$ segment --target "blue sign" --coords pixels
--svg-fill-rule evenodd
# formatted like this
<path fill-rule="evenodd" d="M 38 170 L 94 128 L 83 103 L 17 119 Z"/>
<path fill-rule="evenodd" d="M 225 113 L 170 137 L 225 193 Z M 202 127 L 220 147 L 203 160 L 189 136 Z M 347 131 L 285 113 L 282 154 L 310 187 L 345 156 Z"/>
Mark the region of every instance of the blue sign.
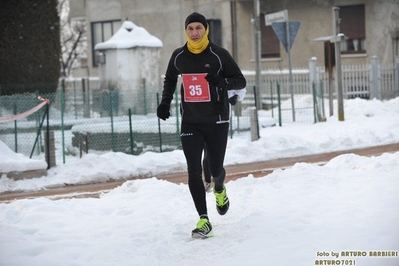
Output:
<path fill-rule="evenodd" d="M 300 22 L 288 22 L 289 24 L 289 31 L 290 47 L 287 47 L 287 41 L 286 26 L 286 22 L 272 22 L 272 27 L 278 38 L 282 44 L 287 53 L 291 50 L 293 44 L 300 26 Z"/>

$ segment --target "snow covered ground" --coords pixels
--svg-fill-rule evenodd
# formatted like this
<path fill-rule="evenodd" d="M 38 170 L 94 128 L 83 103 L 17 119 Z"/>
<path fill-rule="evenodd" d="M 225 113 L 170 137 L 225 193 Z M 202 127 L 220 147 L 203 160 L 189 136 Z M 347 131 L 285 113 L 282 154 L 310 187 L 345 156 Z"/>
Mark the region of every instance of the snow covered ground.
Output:
<path fill-rule="evenodd" d="M 198 219 L 187 185 L 172 183 L 156 179 L 157 174 L 185 169 L 185 160 L 181 150 L 159 154 L 149 152 L 139 156 L 116 153 L 99 155 L 89 154 L 76 162 L 51 168 L 46 177 L 27 180 L 14 181 L 3 175 L 0 179 L 0 192 L 44 189 L 48 186 L 126 178 L 130 176 L 151 173 L 155 178 L 130 181 L 96 199 L 67 199 L 55 200 L 40 198 L 0 204 L 0 265 L 229 265 L 335 265 L 399 265 L 399 152 L 369 158 L 351 154 L 341 155 L 322 165 L 299 163 L 286 170 L 277 170 L 263 178 L 244 177 L 226 184 L 231 204 L 229 212 L 224 216 L 217 215 L 213 193 L 207 194 L 209 215 L 214 228 L 215 237 L 205 240 L 191 240 L 190 234 Z M 291 125 L 261 129 L 259 141 L 250 142 L 247 134 L 229 141 L 225 164 L 233 164 L 379 145 L 399 142 L 399 98 L 387 101 L 345 100 L 345 122 L 340 122 L 335 115 L 326 122 L 310 125 Z M 7 152 L 1 147 L 0 160 L 15 157 L 19 161 L 21 156 Z"/>

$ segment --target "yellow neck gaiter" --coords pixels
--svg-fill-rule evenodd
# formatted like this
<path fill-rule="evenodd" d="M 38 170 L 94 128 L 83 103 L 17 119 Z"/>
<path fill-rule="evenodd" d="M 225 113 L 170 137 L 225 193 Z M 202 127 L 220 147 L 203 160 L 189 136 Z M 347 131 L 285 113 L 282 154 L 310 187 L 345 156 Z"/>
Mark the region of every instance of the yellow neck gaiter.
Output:
<path fill-rule="evenodd" d="M 208 35 L 209 33 L 209 25 L 208 25 L 204 35 L 203 36 L 198 42 L 194 42 L 193 39 L 192 41 L 188 35 L 186 30 L 184 30 L 187 41 L 187 46 L 190 52 L 195 53 L 193 54 L 198 54 L 205 50 L 209 43 Z"/>

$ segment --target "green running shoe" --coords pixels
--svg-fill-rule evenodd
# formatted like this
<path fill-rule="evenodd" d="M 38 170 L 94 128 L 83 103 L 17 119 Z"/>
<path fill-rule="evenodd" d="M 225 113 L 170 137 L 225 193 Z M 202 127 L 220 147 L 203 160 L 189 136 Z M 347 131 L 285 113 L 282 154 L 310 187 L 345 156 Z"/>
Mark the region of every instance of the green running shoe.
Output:
<path fill-rule="evenodd" d="M 216 207 L 219 214 L 222 215 L 226 214 L 229 208 L 229 200 L 226 193 L 226 189 L 224 186 L 223 189 L 221 192 L 216 192 L 214 189 L 214 194 L 216 198 Z"/>
<path fill-rule="evenodd" d="M 197 227 L 193 230 L 192 231 L 192 238 L 199 238 L 203 239 L 211 237 L 215 236 L 214 235 L 212 230 L 212 226 L 211 224 L 207 218 L 200 218 L 199 222 L 197 223 Z"/>

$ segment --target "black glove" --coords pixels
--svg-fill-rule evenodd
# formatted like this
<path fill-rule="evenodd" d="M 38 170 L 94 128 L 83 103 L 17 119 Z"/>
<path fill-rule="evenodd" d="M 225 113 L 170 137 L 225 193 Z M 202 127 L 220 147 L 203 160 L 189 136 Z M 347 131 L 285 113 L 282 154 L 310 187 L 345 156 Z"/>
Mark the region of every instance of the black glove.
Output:
<path fill-rule="evenodd" d="M 212 73 L 208 73 L 205 77 L 205 78 L 208 82 L 211 87 L 216 87 L 220 89 L 225 89 L 227 85 L 227 83 L 225 79 L 216 74 Z"/>
<path fill-rule="evenodd" d="M 238 101 L 238 95 L 235 94 L 235 95 L 229 98 L 229 102 L 231 105 L 235 105 Z"/>
<path fill-rule="evenodd" d="M 170 100 L 168 99 L 163 99 L 159 105 L 157 109 L 157 115 L 160 119 L 165 120 L 170 117 Z"/>

